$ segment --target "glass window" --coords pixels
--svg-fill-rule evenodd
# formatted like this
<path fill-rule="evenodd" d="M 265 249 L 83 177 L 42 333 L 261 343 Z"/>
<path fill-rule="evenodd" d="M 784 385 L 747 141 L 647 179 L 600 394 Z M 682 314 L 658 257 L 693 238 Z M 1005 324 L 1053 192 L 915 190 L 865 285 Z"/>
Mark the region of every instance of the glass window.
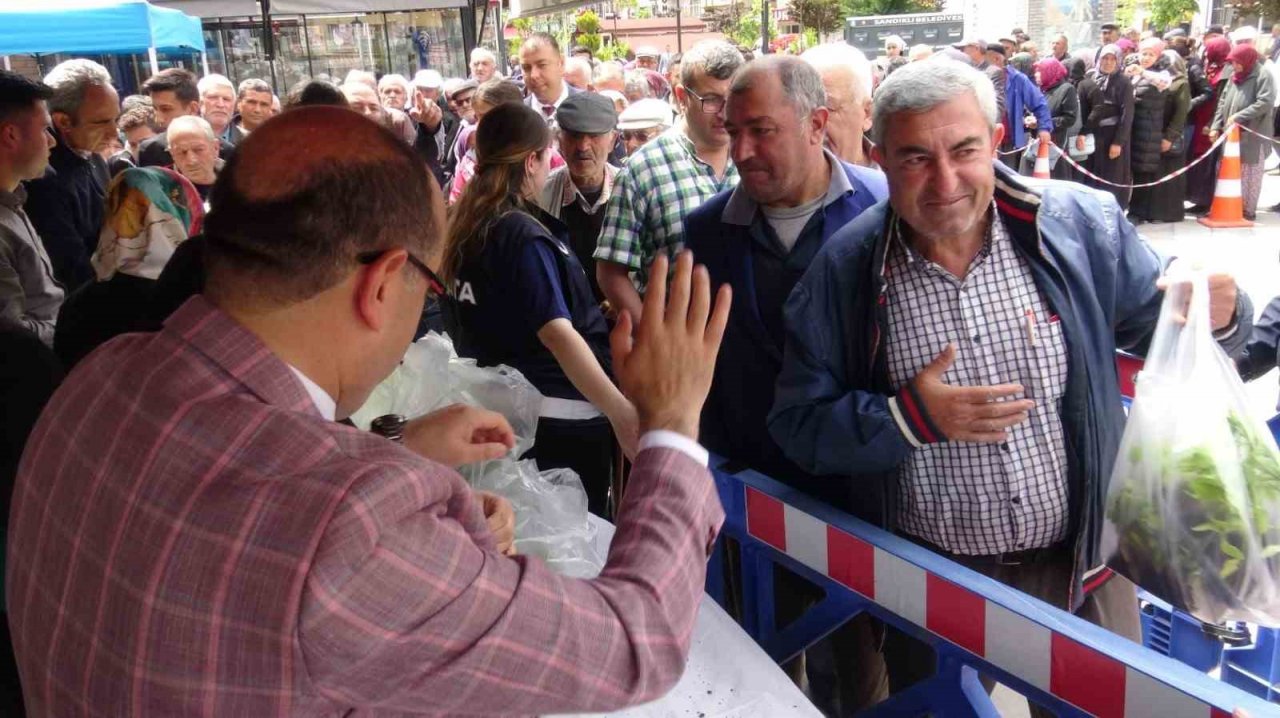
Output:
<path fill-rule="evenodd" d="M 446 77 L 462 77 L 466 75 L 466 60 L 462 52 L 463 44 L 459 11 L 455 9 L 386 13 L 386 30 L 390 45 L 390 60 L 389 71 L 401 73 L 410 78 L 417 71 L 423 69 L 435 69 Z"/>

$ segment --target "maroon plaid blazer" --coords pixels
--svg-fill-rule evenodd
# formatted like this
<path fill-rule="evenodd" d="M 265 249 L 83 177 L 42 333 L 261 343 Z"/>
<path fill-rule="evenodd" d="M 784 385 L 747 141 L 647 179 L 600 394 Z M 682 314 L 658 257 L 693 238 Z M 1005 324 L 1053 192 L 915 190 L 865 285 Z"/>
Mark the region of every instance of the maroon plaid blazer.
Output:
<path fill-rule="evenodd" d="M 612 709 L 656 698 L 671 687 L 683 671 L 710 546 L 724 515 L 706 469 L 678 450 L 649 449 L 638 456 L 607 565 L 600 578 L 590 581 L 561 578 L 537 560 L 496 554 L 478 502 L 459 475 L 384 439 L 322 419 L 290 369 L 249 332 L 200 296 L 183 305 L 157 334 L 121 336 L 86 359 L 56 393 L 30 439 L 18 477 L 9 531 L 7 586 L 9 617 L 28 708 L 33 716 L 325 716 L 351 714 L 508 715 Z"/>

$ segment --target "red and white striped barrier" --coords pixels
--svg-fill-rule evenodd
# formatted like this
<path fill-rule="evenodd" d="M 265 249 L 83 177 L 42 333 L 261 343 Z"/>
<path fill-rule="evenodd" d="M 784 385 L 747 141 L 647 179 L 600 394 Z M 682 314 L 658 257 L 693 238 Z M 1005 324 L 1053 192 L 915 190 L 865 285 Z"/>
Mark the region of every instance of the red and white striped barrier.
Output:
<path fill-rule="evenodd" d="M 1011 610 L 749 486 L 744 486 L 747 533 L 892 612 L 1044 691 L 1100 718 L 1128 718 L 1158 716 L 1162 718 L 1230 718 L 1230 713 L 1214 707 L 1168 683 L 1137 670 L 1112 657 L 1076 641 L 1046 625 Z M 1043 611 L 1037 606 L 1028 606 L 1030 613 Z"/>
<path fill-rule="evenodd" d="M 1163 177 L 1151 182 L 1135 184 L 1123 184 L 1104 179 L 1089 171 L 1076 161 L 1070 157 L 1069 152 L 1064 150 L 1058 161 L 1065 161 L 1082 174 L 1098 182 L 1115 187 L 1132 189 L 1154 187 L 1184 174 L 1196 165 L 1212 156 L 1213 152 L 1227 140 L 1227 133 L 1223 133 L 1204 153 L 1186 165 Z M 1104 147 L 1098 147 L 1095 152 L 1104 152 Z"/>

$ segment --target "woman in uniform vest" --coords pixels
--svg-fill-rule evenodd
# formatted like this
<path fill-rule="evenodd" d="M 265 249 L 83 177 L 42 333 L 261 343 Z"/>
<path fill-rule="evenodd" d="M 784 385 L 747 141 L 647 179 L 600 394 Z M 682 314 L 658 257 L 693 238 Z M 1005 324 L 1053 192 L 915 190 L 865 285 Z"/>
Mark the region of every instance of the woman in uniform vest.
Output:
<path fill-rule="evenodd" d="M 523 104 L 507 104 L 492 109 L 479 124 L 474 139 L 477 158 L 476 171 L 455 208 L 447 238 L 443 269 L 451 294 L 446 306 L 446 324 L 460 356 L 475 358 L 481 366 L 504 364 L 518 369 L 543 395 L 535 445 L 526 457 L 535 459 L 540 469 L 571 468 L 579 474 L 587 491 L 591 512 L 607 517 L 608 491 L 613 475 L 615 435 L 628 455 L 634 454 L 637 429 L 635 409 L 611 381 L 607 323 L 596 305 L 586 274 L 568 245 L 567 228 L 535 204 L 549 172 L 552 136 L 543 117 Z"/>

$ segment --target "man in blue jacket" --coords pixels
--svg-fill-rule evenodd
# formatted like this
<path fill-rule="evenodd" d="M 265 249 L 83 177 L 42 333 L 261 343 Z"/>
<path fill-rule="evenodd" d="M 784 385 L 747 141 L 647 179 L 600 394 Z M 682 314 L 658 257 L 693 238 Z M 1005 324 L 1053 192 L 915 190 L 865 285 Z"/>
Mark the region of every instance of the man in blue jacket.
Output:
<path fill-rule="evenodd" d="M 961 63 L 918 63 L 899 69 L 878 89 L 873 116 L 874 157 L 888 175 L 890 199 L 865 212 L 824 245 L 786 304 L 786 352 L 768 427 L 789 458 L 813 474 L 847 476 L 864 515 L 877 514 L 879 523 L 955 561 L 1136 640 L 1140 631 L 1132 584 L 1102 569 L 1099 551 L 1103 500 L 1124 424 L 1114 359 L 1116 347 L 1140 351 L 1151 338 L 1163 297 L 1157 284 L 1166 263 L 1139 238 L 1112 197 L 1069 183 L 1050 183 L 1033 190 L 993 159 L 1003 134 L 990 81 Z M 1230 277 L 1216 275 L 1211 282 L 1213 323 L 1228 350 L 1242 343 L 1249 333 L 1251 308 Z M 931 672 L 930 657 L 901 642 L 886 640 L 885 653 L 893 689 Z"/>
<path fill-rule="evenodd" d="M 1026 112 L 1032 113 L 1036 119 L 1036 128 L 1041 142 L 1050 142 L 1054 127 L 1052 117 L 1045 98 L 1033 77 L 1029 77 L 1016 69 L 1007 65 L 1002 68 L 1005 77 L 1004 96 L 1004 138 L 1000 148 L 1007 152 L 1015 148 L 1023 147 L 1031 140 L 1023 123 Z M 1020 158 L 1020 154 L 1012 153 L 1003 157 L 1006 163 L 1015 168 Z"/>
<path fill-rule="evenodd" d="M 853 509 L 842 481 L 813 477 L 788 460 L 769 435 L 766 424 L 785 344 L 782 306 L 814 256 L 839 229 L 888 195 L 883 173 L 845 163 L 823 148 L 829 114 L 821 75 L 806 60 L 773 54 L 756 60 L 737 71 L 730 84 L 725 125 L 730 137 L 731 158 L 742 177 L 737 188 L 719 193 L 685 218 L 687 245 L 709 272 L 714 285 L 729 283 L 735 292 L 736 308 L 731 312 L 710 394 L 702 415 L 701 439 L 706 447 L 742 466 L 753 468 L 846 510 Z M 849 714 L 884 697 L 887 686 L 882 658 L 874 651 L 873 622 L 865 615 L 849 622 L 836 642 L 839 656 L 828 695 L 814 696 L 833 714 Z M 804 581 L 788 577 L 779 597 L 779 613 L 794 614 L 803 608 Z"/>

